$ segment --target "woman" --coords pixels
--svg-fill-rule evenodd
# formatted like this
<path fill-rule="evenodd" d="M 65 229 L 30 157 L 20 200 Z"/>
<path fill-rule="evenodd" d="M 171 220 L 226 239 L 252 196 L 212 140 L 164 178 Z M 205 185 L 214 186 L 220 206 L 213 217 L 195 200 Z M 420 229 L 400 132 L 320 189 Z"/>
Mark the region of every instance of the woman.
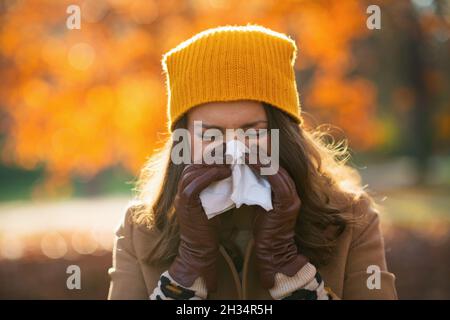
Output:
<path fill-rule="evenodd" d="M 231 176 L 231 167 L 228 163 L 204 164 L 176 164 L 170 156 L 177 142 L 169 139 L 165 148 L 144 167 L 138 184 L 136 200 L 127 208 L 125 218 L 116 233 L 109 299 L 396 299 L 395 276 L 387 271 L 378 213 L 374 201 L 361 186 L 358 173 L 344 164 L 347 150 L 324 144 L 321 133 L 307 130 L 303 124 L 293 68 L 297 52 L 295 42 L 287 36 L 258 25 L 220 27 L 202 32 L 167 52 L 163 58 L 163 67 L 167 78 L 169 126 L 171 132 L 186 128 L 193 140 L 188 144 L 191 148 L 199 138 L 204 152 L 212 142 L 204 136 L 209 128 L 223 133 L 228 129 L 279 130 L 279 168 L 275 174 L 265 176 L 271 187 L 273 209 L 268 212 L 256 205 L 246 205 L 229 210 L 212 218 L 206 217 L 199 194 L 213 183 Z M 247 165 L 258 175 L 263 164 L 258 161 Z M 259 145 L 264 138 L 258 134 L 251 145 Z M 196 130 L 196 121 L 201 121 L 200 135 Z M 188 159 L 194 160 L 192 149 Z"/>

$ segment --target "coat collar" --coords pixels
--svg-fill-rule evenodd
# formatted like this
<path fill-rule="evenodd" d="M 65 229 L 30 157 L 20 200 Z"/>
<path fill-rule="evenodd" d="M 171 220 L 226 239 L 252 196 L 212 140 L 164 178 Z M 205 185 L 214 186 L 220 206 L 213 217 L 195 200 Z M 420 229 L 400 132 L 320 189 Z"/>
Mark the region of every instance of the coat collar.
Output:
<path fill-rule="evenodd" d="M 256 262 L 254 254 L 254 239 L 250 238 L 245 252 L 242 273 L 242 282 L 238 272 L 230 256 L 223 246 L 221 244 L 218 251 L 220 251 L 219 272 L 224 280 L 221 285 L 219 285 L 218 291 L 210 294 L 208 299 L 215 300 L 221 299 L 254 300 L 271 300 L 272 298 L 267 290 L 261 287 L 256 270 Z"/>
<path fill-rule="evenodd" d="M 221 291 L 220 285 L 217 293 L 210 293 L 210 299 L 251 299 L 272 299 L 268 291 L 261 287 L 257 274 L 256 261 L 254 253 L 254 239 L 251 235 L 242 254 L 243 258 L 242 264 L 241 279 L 239 273 L 231 256 L 222 244 L 219 246 L 220 256 L 219 264 L 224 265 L 219 270 L 222 277 L 229 280 L 228 282 L 233 284 L 233 288 L 228 288 L 227 284 L 223 283 Z M 256 213 L 251 206 L 242 205 L 239 209 L 235 208 L 223 214 L 222 219 L 222 225 L 224 234 L 230 234 L 229 231 L 235 228 L 251 230 L 253 226 L 253 221 L 256 215 Z M 233 292 L 235 293 L 233 297 Z"/>

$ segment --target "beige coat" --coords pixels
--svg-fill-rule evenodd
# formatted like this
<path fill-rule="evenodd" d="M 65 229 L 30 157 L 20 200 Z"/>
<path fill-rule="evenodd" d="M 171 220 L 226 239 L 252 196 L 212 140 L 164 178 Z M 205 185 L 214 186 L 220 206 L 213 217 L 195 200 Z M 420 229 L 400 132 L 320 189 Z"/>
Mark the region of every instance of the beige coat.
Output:
<path fill-rule="evenodd" d="M 365 213 L 363 224 L 347 228 L 339 238 L 334 257 L 328 265 L 318 269 L 325 283 L 340 299 L 398 299 L 395 287 L 395 276 L 387 270 L 383 240 L 380 230 L 378 212 L 367 205 L 365 201 L 361 200 L 352 207 L 353 214 L 358 215 Z M 132 210 L 128 209 L 123 222 L 117 230 L 113 256 L 113 265 L 109 271 L 111 282 L 108 299 L 147 299 L 157 285 L 161 273 L 168 269 L 169 265 L 154 267 L 147 263 L 150 251 L 159 231 L 149 229 L 129 222 L 129 216 Z M 256 273 L 254 252 L 253 248 L 254 242 L 250 237 L 244 257 L 242 284 L 236 268 L 230 256 L 221 244 L 220 249 L 220 255 L 218 263 L 218 291 L 210 294 L 208 299 L 272 299 L 268 291 L 261 287 Z M 371 265 L 379 268 L 380 288 L 369 289 L 367 283 L 372 284 L 377 274 L 367 272 Z"/>

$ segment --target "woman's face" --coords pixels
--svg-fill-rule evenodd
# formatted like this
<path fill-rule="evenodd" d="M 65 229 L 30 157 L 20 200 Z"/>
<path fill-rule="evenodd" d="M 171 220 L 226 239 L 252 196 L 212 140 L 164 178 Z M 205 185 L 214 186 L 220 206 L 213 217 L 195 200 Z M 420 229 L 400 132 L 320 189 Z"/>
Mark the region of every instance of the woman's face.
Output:
<path fill-rule="evenodd" d="M 227 142 L 232 139 L 239 139 L 249 147 L 253 144 L 260 144 L 262 139 L 267 137 L 267 135 L 262 136 L 258 129 L 268 129 L 268 123 L 266 113 L 261 102 L 250 100 L 237 100 L 239 101 L 215 102 L 211 102 L 200 105 L 189 111 L 187 115 L 188 127 L 192 140 L 197 146 L 201 146 L 202 153 L 209 148 L 213 147 L 222 141 L 215 141 L 215 139 L 211 139 L 211 135 L 219 132 L 223 134 L 223 142 Z M 246 133 L 245 137 L 242 141 L 239 136 L 227 134 L 227 129 L 242 129 Z M 195 157 L 194 147 L 191 142 L 191 151 L 192 159 L 199 156 L 200 152 Z M 252 134 L 254 132 L 259 132 L 259 136 Z M 228 130 L 228 133 L 232 132 Z"/>

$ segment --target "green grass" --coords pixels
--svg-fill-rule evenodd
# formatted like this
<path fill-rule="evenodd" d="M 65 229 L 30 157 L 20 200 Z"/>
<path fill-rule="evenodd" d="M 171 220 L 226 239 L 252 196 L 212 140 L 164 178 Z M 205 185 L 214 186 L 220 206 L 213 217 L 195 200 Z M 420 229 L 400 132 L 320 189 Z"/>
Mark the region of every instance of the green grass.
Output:
<path fill-rule="evenodd" d="M 130 182 L 134 181 L 134 177 L 120 168 L 112 168 L 103 171 L 93 179 L 87 180 L 80 178 L 73 178 L 71 182 L 73 189 L 72 197 L 83 197 L 120 194 L 131 195 L 131 189 L 135 186 Z M 29 170 L 25 170 L 15 167 L 0 166 L 0 202 L 22 200 L 30 200 L 34 188 L 44 181 L 44 169 Z"/>

